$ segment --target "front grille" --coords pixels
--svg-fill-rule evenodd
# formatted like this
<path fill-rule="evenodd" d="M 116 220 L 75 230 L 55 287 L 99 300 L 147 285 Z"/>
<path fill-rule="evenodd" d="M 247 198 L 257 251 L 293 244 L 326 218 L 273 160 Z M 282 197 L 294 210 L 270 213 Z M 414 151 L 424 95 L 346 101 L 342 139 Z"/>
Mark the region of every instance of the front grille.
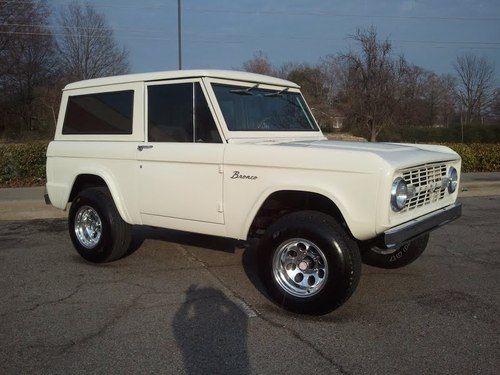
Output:
<path fill-rule="evenodd" d="M 410 168 L 402 171 L 402 177 L 405 181 L 410 189 L 414 189 L 414 195 L 407 203 L 405 207 L 399 212 L 405 212 L 439 201 L 445 197 L 446 187 L 442 183 L 443 178 L 446 177 L 447 171 L 447 164 L 437 163 Z"/>

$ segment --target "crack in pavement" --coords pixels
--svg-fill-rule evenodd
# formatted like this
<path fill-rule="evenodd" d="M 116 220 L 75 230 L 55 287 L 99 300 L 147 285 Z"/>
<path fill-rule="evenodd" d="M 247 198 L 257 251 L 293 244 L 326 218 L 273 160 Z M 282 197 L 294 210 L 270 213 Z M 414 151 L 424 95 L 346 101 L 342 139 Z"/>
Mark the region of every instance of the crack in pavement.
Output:
<path fill-rule="evenodd" d="M 23 312 L 30 312 L 34 311 L 40 307 L 45 306 L 56 304 L 63 302 L 69 299 L 78 293 L 85 284 L 87 284 L 86 282 L 82 282 L 76 286 L 74 290 L 67 295 L 58 299 L 46 301 L 38 303 L 35 304 L 35 305 L 28 308 L 22 309 L 17 310 L 0 314 L 0 318 L 8 315 L 15 314 Z"/>
<path fill-rule="evenodd" d="M 30 307 L 25 308 L 7 312 L 0 314 L 0 317 L 4 317 L 9 315 L 16 314 L 24 312 L 32 312 L 36 310 L 41 307 L 63 303 L 74 296 L 83 289 L 84 286 L 93 285 L 103 285 L 118 284 L 122 283 L 138 287 L 151 292 L 155 294 L 164 294 L 154 288 L 137 283 L 130 282 L 128 277 L 123 277 L 125 278 L 110 280 L 88 281 L 84 281 L 78 284 L 74 289 L 74 290 L 65 296 L 57 299 L 39 302 L 34 305 Z"/>
<path fill-rule="evenodd" d="M 489 261 L 479 258 L 461 253 L 456 252 L 452 250 L 448 247 L 442 244 L 437 243 L 432 245 L 435 246 L 441 249 L 445 252 L 454 256 L 462 259 L 469 262 L 495 268 L 497 268 L 500 263 L 493 260 Z"/>
<path fill-rule="evenodd" d="M 131 303 L 127 304 L 123 309 L 116 314 L 110 319 L 100 328 L 97 331 L 83 337 L 75 341 L 72 341 L 63 348 L 59 353 L 64 354 L 72 349 L 77 346 L 83 345 L 95 338 L 102 336 L 125 316 L 136 306 L 140 298 L 149 293 L 142 293 L 133 299 Z"/>
<path fill-rule="evenodd" d="M 324 360 L 328 362 L 331 366 L 338 370 L 342 374 L 349 375 L 352 373 L 347 370 L 339 363 L 335 361 L 326 354 L 312 342 L 308 340 L 301 336 L 298 332 L 291 328 L 285 325 L 280 324 L 262 314 L 258 314 L 259 318 L 276 328 L 284 329 L 286 331 L 290 334 L 295 338 L 307 346 L 311 349 Z"/>

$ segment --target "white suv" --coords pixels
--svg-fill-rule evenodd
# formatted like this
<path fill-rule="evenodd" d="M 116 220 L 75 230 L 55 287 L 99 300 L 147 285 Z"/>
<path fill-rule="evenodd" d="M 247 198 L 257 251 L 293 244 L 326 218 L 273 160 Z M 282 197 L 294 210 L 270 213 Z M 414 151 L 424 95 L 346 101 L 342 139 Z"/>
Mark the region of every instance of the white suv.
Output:
<path fill-rule="evenodd" d="M 284 308 L 298 312 L 320 314 L 333 310 L 347 300 L 355 289 L 360 276 L 361 262 L 385 268 L 401 267 L 415 260 L 425 249 L 430 231 L 460 216 L 462 206 L 456 202 L 461 161 L 456 153 L 444 146 L 337 142 L 325 139 L 295 83 L 271 77 L 243 72 L 207 70 L 187 70 L 119 76 L 71 83 L 64 89 L 55 137 L 47 152 L 47 199 L 56 207 L 65 210 L 69 203 L 69 233 L 75 247 L 82 257 L 91 262 L 110 262 L 125 256 L 131 242 L 131 225 L 147 225 L 240 239 L 259 238 L 256 254 L 262 280 L 272 298 Z"/>

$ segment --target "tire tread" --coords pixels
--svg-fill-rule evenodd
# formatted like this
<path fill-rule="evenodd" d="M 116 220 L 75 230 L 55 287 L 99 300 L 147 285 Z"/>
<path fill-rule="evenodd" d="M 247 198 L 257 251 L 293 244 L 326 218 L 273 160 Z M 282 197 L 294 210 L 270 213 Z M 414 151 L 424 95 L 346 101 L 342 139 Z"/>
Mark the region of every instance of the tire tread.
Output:
<path fill-rule="evenodd" d="M 83 190 L 75 197 L 75 201 L 82 197 L 96 202 L 100 209 L 106 217 L 101 219 L 109 221 L 111 240 L 110 248 L 107 252 L 107 256 L 100 258 L 85 257 L 84 258 L 93 262 L 102 263 L 115 261 L 127 255 L 132 238 L 131 233 L 131 225 L 125 222 L 121 217 L 117 209 L 111 194 L 107 187 L 91 187 Z M 75 210 L 70 208 L 70 215 L 74 215 Z M 70 225 L 70 234 L 72 229 Z M 84 255 L 79 251 L 82 256 Z"/>
<path fill-rule="evenodd" d="M 290 213 L 285 215 L 269 226 L 258 247 L 257 256 L 261 259 L 266 259 L 266 253 L 273 250 L 270 247 L 272 242 L 272 238 L 283 229 L 293 227 L 297 227 L 298 223 L 314 223 L 315 226 L 334 234 L 336 238 L 339 242 L 344 244 L 346 249 L 342 253 L 345 260 L 346 269 L 351 270 L 346 286 L 341 295 L 336 295 L 335 299 L 324 301 L 319 305 L 312 307 L 304 303 L 301 307 L 283 304 L 284 307 L 292 311 L 315 315 L 319 315 L 327 313 L 339 307 L 346 302 L 355 290 L 359 282 L 361 273 L 361 258 L 357 242 L 353 240 L 345 229 L 332 217 L 326 214 L 316 211 L 305 210 Z M 260 267 L 261 278 L 269 291 L 274 295 L 269 279 L 267 267 Z"/>

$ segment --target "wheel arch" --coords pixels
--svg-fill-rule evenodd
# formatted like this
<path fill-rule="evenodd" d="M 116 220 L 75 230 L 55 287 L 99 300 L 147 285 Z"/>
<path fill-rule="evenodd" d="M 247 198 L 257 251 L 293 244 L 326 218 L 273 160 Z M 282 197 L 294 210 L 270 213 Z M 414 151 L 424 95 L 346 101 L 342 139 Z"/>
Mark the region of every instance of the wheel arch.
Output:
<path fill-rule="evenodd" d="M 264 192 L 254 206 L 245 224 L 244 232 L 247 238 L 251 237 L 257 231 L 264 228 L 287 213 L 303 210 L 313 210 L 325 213 L 333 217 L 342 225 L 343 225 L 352 237 L 352 234 L 349 228 L 349 218 L 344 207 L 340 203 L 337 199 L 326 192 L 308 189 L 292 188 L 282 188 Z"/>
<path fill-rule="evenodd" d="M 104 171 L 99 172 L 82 172 L 75 175 L 73 179 L 67 200 L 69 204 L 76 196 L 79 192 L 86 188 L 93 187 L 100 187 L 100 186 L 108 188 L 108 189 L 120 215 L 124 221 L 130 224 L 133 223 L 124 204 L 119 191 L 110 175 Z"/>

